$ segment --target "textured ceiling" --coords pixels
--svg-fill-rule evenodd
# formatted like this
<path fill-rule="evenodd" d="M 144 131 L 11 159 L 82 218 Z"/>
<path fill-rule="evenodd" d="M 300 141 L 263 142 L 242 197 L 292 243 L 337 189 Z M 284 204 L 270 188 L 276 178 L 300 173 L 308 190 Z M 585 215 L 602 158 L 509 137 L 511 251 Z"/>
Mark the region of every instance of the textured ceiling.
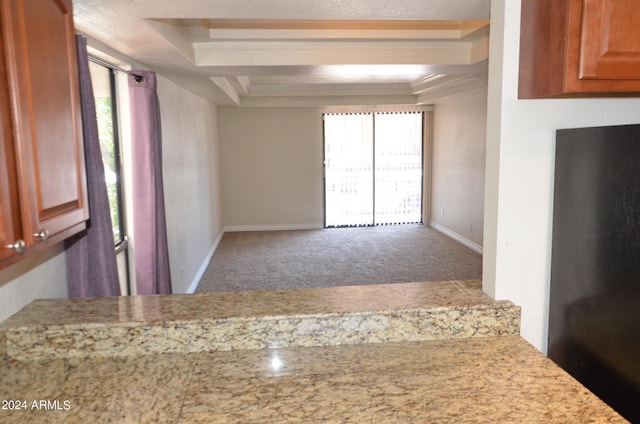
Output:
<path fill-rule="evenodd" d="M 489 0 L 324 1 L 288 0 L 74 0 L 74 18 L 77 29 L 88 36 L 98 48 L 104 45 L 169 78 L 188 89 L 220 105 L 253 106 L 286 105 L 412 104 L 429 104 L 444 96 L 486 88 L 489 33 Z"/>

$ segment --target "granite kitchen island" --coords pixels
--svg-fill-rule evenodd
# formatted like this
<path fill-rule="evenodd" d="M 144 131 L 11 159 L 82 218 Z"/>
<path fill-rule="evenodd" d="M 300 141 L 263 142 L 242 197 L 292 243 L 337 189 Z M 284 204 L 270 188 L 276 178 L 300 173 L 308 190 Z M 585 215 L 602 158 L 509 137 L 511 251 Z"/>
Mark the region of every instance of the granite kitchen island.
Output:
<path fill-rule="evenodd" d="M 519 336 L 519 308 L 509 302 L 494 301 L 481 293 L 479 282 L 451 282 L 266 292 L 121 299 L 36 301 L 0 326 L 3 361 L 0 373 L 0 423 L 144 422 L 155 423 L 322 423 L 527 422 L 626 422 L 610 408 Z"/>

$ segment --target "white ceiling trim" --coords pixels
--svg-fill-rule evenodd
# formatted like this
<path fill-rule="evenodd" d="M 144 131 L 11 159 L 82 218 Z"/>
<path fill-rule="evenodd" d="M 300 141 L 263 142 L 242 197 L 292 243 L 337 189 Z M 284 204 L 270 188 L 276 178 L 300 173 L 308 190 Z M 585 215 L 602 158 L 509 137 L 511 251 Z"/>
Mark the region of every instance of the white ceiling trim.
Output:
<path fill-rule="evenodd" d="M 153 20 L 145 20 L 146 24 L 150 26 L 153 29 L 180 52 L 189 63 L 195 64 L 195 53 L 193 47 L 193 43 L 181 32 L 174 26 L 169 24 Z"/>
<path fill-rule="evenodd" d="M 366 96 L 362 95 L 360 96 L 317 96 L 313 97 L 309 96 L 305 97 L 246 97 L 241 99 L 240 107 L 318 107 L 341 106 L 360 106 L 383 105 L 400 105 L 413 106 L 417 105 L 417 96 L 411 95 L 391 95 L 387 96 L 375 95 Z"/>
<path fill-rule="evenodd" d="M 120 14 L 138 18 L 149 17 L 171 19 L 254 19 L 258 16 L 262 19 L 295 19 L 324 20 L 347 19 L 351 20 L 364 19 L 372 20 L 381 19 L 457 20 L 478 19 L 489 19 L 491 0 L 413 0 L 366 0 L 325 0 L 321 2 L 314 0 L 168 0 L 74 0 L 74 8 L 79 17 L 86 19 L 95 16 L 95 12 L 105 8 L 120 10 Z"/>
<path fill-rule="evenodd" d="M 229 81 L 226 77 L 211 77 L 212 82 L 227 96 L 230 101 L 237 105 L 241 104 L 240 103 L 240 96 L 236 89 Z"/>
<path fill-rule="evenodd" d="M 412 95 L 410 84 L 402 83 L 390 84 L 321 84 L 281 85 L 252 86 L 249 91 L 249 97 L 267 97 L 298 96 L 359 96 L 366 95 L 370 96 L 375 95 Z"/>
<path fill-rule="evenodd" d="M 447 76 L 441 79 L 439 84 L 435 84 L 429 87 L 424 85 L 420 86 L 419 91 L 414 90 L 414 94 L 418 94 L 416 104 L 432 104 L 436 103 L 444 98 L 452 97 L 475 92 L 486 89 L 488 85 L 487 75 L 460 75 L 458 76 Z"/>
<path fill-rule="evenodd" d="M 475 32 L 478 28 L 470 29 L 404 30 L 350 30 L 346 29 L 338 30 L 315 30 L 311 29 L 301 30 L 291 30 L 281 29 L 277 30 L 229 29 L 213 29 L 209 30 L 210 39 L 215 41 L 238 40 L 248 40 L 252 41 L 261 40 L 363 40 L 423 40 L 427 39 L 438 40 L 459 40 Z"/>
<path fill-rule="evenodd" d="M 249 77 L 243 76 L 236 76 L 235 78 L 235 82 L 234 86 L 236 87 L 236 91 L 241 95 L 244 96 L 248 96 L 251 85 L 251 82 Z"/>
<path fill-rule="evenodd" d="M 339 105 L 380 103 L 409 104 L 427 101 L 439 93 L 454 92 L 467 86 L 473 89 L 480 83 L 471 78 L 464 84 L 455 75 L 486 73 L 489 33 L 487 24 L 491 0 L 400 0 L 392 2 L 385 0 L 327 0 L 320 2 L 309 0 L 121 0 L 74 0 L 74 18 L 78 29 L 97 41 L 146 68 L 153 70 L 202 97 L 219 105 L 276 104 L 314 105 L 335 103 Z M 444 85 L 437 90 L 436 81 Z"/>
<path fill-rule="evenodd" d="M 221 42 L 217 43 L 194 43 L 196 66 L 304 66 L 362 64 L 368 65 L 381 64 L 421 64 L 425 65 L 458 64 L 472 64 L 471 60 L 474 43 L 455 43 L 401 42 L 397 43 L 383 42 L 342 43 L 338 42 L 262 42 L 258 43 L 242 42 Z"/>

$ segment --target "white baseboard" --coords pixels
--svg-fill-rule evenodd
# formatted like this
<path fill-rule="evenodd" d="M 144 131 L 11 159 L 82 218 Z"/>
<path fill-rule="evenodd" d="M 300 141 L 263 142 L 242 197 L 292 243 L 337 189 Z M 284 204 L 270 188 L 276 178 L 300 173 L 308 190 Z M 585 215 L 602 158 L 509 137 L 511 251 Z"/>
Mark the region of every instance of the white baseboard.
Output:
<path fill-rule="evenodd" d="M 432 228 L 444 234 L 466 246 L 473 250 L 482 255 L 483 253 L 483 247 L 471 241 L 451 230 L 441 225 L 434 222 L 430 222 L 429 225 Z"/>
<path fill-rule="evenodd" d="M 224 232 L 231 232 L 254 231 L 273 231 L 296 230 L 304 230 L 321 229 L 325 226 L 321 223 L 310 223 L 308 224 L 283 224 L 261 225 L 237 225 L 225 226 Z"/>
<path fill-rule="evenodd" d="M 193 294 L 197 287 L 213 256 L 225 232 L 226 231 L 222 231 L 218 237 L 214 242 L 213 245 L 207 255 L 194 279 L 190 285 L 187 289 L 186 294 Z"/>

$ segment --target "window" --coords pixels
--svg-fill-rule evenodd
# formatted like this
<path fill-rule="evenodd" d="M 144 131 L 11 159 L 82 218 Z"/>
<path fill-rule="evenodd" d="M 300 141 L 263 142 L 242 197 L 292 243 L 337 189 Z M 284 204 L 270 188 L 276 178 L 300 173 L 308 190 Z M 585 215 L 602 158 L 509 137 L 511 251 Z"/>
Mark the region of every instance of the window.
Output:
<path fill-rule="evenodd" d="M 90 62 L 90 71 L 94 93 L 99 136 L 105 173 L 105 179 L 109 201 L 113 232 L 116 247 L 125 241 L 125 234 L 123 214 L 123 198 L 122 194 L 120 150 L 118 135 L 117 116 L 115 90 L 115 71 L 98 63 Z"/>
<path fill-rule="evenodd" d="M 417 112 L 389 113 L 340 113 L 324 115 L 325 201 L 325 227 L 422 223 L 423 141 L 423 113 Z"/>
<path fill-rule="evenodd" d="M 126 228 L 125 208 L 123 193 L 123 181 L 121 169 L 122 162 L 118 120 L 118 98 L 116 94 L 116 70 L 98 59 L 90 58 L 89 64 L 95 101 L 98 130 L 104 168 L 110 211 L 121 291 L 123 295 L 131 293 L 128 253 L 128 244 Z"/>

